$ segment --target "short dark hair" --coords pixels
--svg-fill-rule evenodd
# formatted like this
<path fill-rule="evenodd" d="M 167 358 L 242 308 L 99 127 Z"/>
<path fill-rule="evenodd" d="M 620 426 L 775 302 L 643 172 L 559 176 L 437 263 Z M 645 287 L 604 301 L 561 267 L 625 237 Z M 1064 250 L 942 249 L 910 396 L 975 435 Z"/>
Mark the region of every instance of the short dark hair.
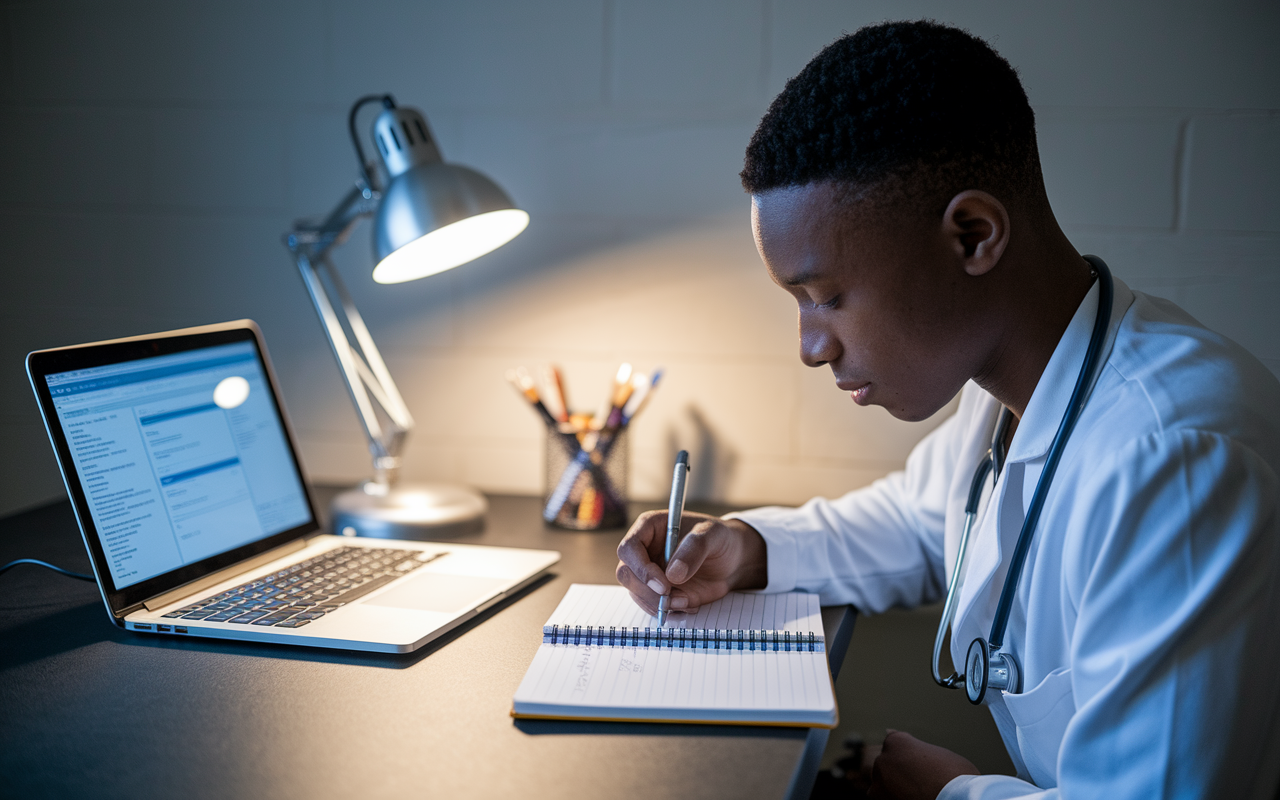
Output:
<path fill-rule="evenodd" d="M 832 182 L 861 190 L 889 186 L 895 197 L 904 194 L 929 203 L 945 202 L 964 189 L 980 189 L 1001 196 L 1044 196 L 1036 143 L 1034 115 L 1015 69 L 984 41 L 963 30 L 929 21 L 908 21 L 871 25 L 838 39 L 816 55 L 770 105 L 749 144 L 741 177 L 744 188 L 752 194 L 818 182 Z"/>

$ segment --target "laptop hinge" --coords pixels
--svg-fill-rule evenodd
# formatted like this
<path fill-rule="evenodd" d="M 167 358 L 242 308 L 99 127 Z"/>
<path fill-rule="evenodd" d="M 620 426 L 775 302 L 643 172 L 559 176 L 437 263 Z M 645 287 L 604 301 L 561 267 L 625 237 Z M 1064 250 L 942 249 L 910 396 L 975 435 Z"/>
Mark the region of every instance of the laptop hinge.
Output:
<path fill-rule="evenodd" d="M 300 538 L 218 571 L 146 600 L 143 604 L 149 612 L 179 601 L 210 587 L 293 552 L 303 549 L 308 545 L 308 539 Z"/>

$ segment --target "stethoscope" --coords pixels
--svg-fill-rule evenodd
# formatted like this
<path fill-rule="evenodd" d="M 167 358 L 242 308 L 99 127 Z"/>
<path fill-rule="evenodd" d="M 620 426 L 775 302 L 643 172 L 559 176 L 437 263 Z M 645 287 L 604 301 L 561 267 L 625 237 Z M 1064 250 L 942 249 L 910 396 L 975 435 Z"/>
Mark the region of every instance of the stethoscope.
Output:
<path fill-rule="evenodd" d="M 944 638 L 954 619 L 958 590 L 963 580 L 967 542 L 977 515 L 987 476 L 991 474 L 997 482 L 1007 454 L 1005 439 L 1013 414 L 1008 408 L 1002 408 L 993 437 L 991 448 L 975 470 L 965 508 L 965 520 L 958 547 L 955 567 L 948 587 L 942 618 L 935 640 L 931 669 L 934 681 L 944 688 L 957 688 L 963 683 L 970 702 L 976 705 L 982 703 L 988 689 L 1021 692 L 1021 675 L 1016 658 L 1001 649 L 1018 584 L 1036 525 L 1044 505 L 1053 476 L 1072 430 L 1079 418 L 1096 377 L 1111 316 L 1114 286 L 1110 271 L 1101 258 L 1085 255 L 1100 281 L 1099 305 L 1088 349 L 1067 408 L 1049 450 L 1020 532 L 997 606 L 989 637 L 974 639 L 967 652 L 964 673 L 954 673 L 946 679 L 941 678 L 938 665 Z"/>

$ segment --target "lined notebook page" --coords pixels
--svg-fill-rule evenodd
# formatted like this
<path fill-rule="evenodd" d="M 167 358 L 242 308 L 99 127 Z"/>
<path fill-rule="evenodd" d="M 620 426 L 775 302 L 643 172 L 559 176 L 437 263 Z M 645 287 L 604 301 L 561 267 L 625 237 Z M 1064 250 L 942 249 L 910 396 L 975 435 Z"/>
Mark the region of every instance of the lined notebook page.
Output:
<path fill-rule="evenodd" d="M 800 593 L 760 594 L 735 592 L 690 614 L 674 611 L 669 614 L 665 627 L 720 630 L 773 630 L 808 633 L 812 631 L 821 642 L 823 631 L 818 595 Z M 658 628 L 657 619 L 636 605 L 625 588 L 619 586 L 572 584 L 546 625 Z"/>
<path fill-rule="evenodd" d="M 826 652 L 804 650 L 705 650 L 634 646 L 542 644 L 514 697 L 513 712 L 516 716 L 752 723 L 835 726 L 836 710 Z M 781 630 L 822 635 L 818 597 L 799 593 L 767 595 L 734 594 L 679 619 L 669 618 L 668 625 L 708 629 Z M 656 620 L 638 608 L 622 587 L 573 585 L 546 625 L 656 628 Z"/>

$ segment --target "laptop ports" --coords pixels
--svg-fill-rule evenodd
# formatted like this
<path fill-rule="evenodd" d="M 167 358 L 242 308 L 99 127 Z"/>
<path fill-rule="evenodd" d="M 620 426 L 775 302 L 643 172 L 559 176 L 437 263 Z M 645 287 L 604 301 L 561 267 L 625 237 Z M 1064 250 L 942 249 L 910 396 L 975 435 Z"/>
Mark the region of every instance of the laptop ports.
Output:
<path fill-rule="evenodd" d="M 186 634 L 188 631 L 187 627 L 181 626 L 175 626 L 174 631 L 179 634 Z"/>
<path fill-rule="evenodd" d="M 157 632 L 171 632 L 171 626 L 162 624 L 157 624 Z"/>
<path fill-rule="evenodd" d="M 152 630 L 153 626 L 148 623 L 133 623 L 133 630 L 144 630 L 148 631 Z"/>

